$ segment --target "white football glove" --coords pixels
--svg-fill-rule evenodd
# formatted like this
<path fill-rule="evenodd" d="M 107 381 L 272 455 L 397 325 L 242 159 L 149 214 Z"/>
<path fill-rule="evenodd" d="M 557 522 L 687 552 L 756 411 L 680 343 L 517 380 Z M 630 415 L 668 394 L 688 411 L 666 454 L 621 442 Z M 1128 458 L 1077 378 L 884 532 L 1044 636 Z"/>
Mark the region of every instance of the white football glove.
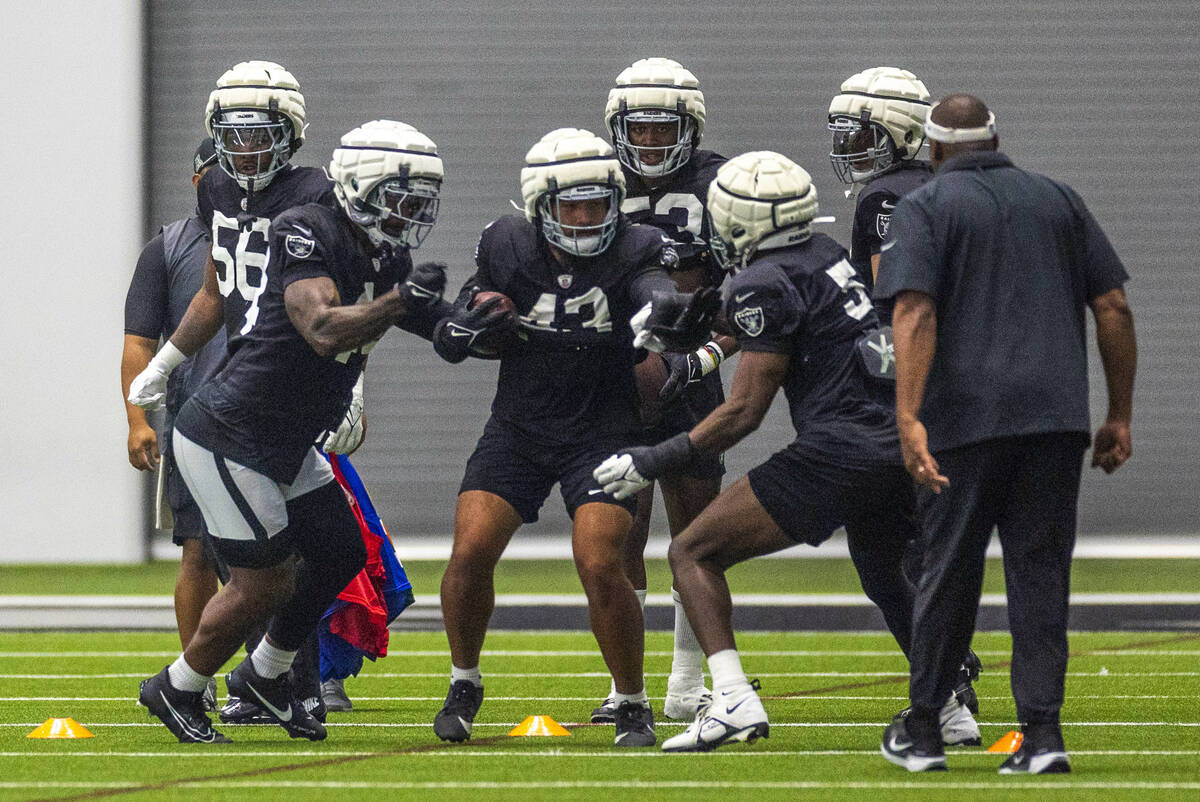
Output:
<path fill-rule="evenodd" d="M 328 431 L 321 438 L 321 448 L 325 453 L 345 455 L 351 453 L 361 445 L 365 431 L 363 413 L 364 403 L 363 396 L 364 374 L 360 373 L 359 377 L 352 390 L 351 401 L 337 429 Z"/>
<path fill-rule="evenodd" d="M 150 411 L 161 409 L 164 405 L 169 374 L 187 358 L 169 339 L 152 359 L 145 369 L 135 377 L 131 383 L 128 398 L 129 402 Z"/>
<path fill-rule="evenodd" d="M 635 495 L 650 484 L 649 480 L 643 478 L 634 465 L 633 457 L 627 453 L 611 455 L 593 471 L 594 478 L 602 486 L 605 493 L 618 500 L 622 500 Z"/>
<path fill-rule="evenodd" d="M 666 347 L 662 340 L 644 327 L 652 312 L 652 303 L 648 302 L 631 318 L 630 323 L 634 335 L 633 346 L 657 353 L 665 352 Z"/>

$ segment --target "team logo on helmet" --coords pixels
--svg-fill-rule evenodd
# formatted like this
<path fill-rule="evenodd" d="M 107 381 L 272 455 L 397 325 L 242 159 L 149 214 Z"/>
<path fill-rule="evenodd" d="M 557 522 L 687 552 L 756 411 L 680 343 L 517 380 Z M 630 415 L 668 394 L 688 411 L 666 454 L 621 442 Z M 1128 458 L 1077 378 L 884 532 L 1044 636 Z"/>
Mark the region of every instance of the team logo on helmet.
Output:
<path fill-rule="evenodd" d="M 314 241 L 299 235 L 288 235 L 285 240 L 285 246 L 288 253 L 299 259 L 304 259 L 308 257 L 313 253 L 315 245 Z"/>
<path fill-rule="evenodd" d="M 765 325 L 765 318 L 762 306 L 756 307 L 749 307 L 738 310 L 734 315 L 734 321 L 739 328 L 748 336 L 755 337 L 759 335 L 763 332 Z"/>

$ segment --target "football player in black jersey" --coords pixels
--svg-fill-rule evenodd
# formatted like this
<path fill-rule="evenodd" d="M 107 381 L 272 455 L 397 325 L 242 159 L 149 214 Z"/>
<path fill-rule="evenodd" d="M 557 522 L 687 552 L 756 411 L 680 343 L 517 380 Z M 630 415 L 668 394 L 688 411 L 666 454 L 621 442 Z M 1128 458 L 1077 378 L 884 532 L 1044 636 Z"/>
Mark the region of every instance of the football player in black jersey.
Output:
<path fill-rule="evenodd" d="M 877 604 L 902 650 L 908 652 L 914 593 L 901 568 L 905 545 L 916 529 L 914 491 L 903 464 L 895 428 L 890 343 L 882 337 L 874 310 L 843 249 L 827 236 L 810 232 L 818 201 L 808 173 L 785 157 L 771 152 L 749 152 L 724 164 L 710 188 L 707 205 L 714 225 L 713 256 L 732 269 L 724 309 L 743 350 L 727 401 L 693 429 L 656 445 L 626 449 L 603 462 L 593 474 L 616 499 L 635 495 L 647 482 L 700 453 L 722 453 L 758 427 L 780 387 L 784 388 L 797 439 L 729 487 L 670 544 L 669 555 L 675 582 L 713 674 L 713 698 L 684 733 L 663 742 L 665 751 L 706 751 L 731 741 L 747 741 L 768 735 L 769 723 L 755 689 L 743 672 L 734 639 L 725 569 L 739 562 L 801 543 L 817 546 L 844 524 L 852 557 L 866 594 Z M 979 743 L 979 731 L 966 708 L 954 704 L 955 739 Z"/>
<path fill-rule="evenodd" d="M 856 74 L 843 82 L 828 111 L 828 127 L 832 135 L 831 163 L 838 178 L 852 187 L 849 194 L 857 199 L 851 238 L 851 261 L 868 292 L 873 288 L 882 246 L 895 204 L 905 194 L 932 178 L 932 170 L 928 161 L 917 158 L 924 141 L 923 126 L 930 107 L 929 93 L 923 83 L 908 71 L 891 67 L 875 67 Z M 887 310 L 876 310 L 885 316 Z"/>
<path fill-rule="evenodd" d="M 455 363 L 472 354 L 500 358 L 499 381 L 489 420 L 467 466 L 457 502 L 453 550 L 441 587 L 442 609 L 452 657 L 451 685 L 445 704 L 433 722 L 436 736 L 447 741 L 466 741 L 484 694 L 478 660 L 494 602 L 493 569 L 518 526 L 534 520 L 556 481 L 573 522 L 573 548 L 578 572 L 588 598 L 592 629 L 616 685 L 616 746 L 645 746 L 654 744 L 653 718 L 643 684 L 643 624 L 640 606 L 622 567 L 622 550 L 637 502 L 608 498 L 590 474 L 599 458 L 637 439 L 631 318 L 660 294 L 678 296 L 665 268 L 673 267 L 676 254 L 657 228 L 632 224 L 619 212 L 626 182 L 610 145 L 586 130 L 566 128 L 550 132 L 529 150 L 521 177 L 525 216 L 503 216 L 484 229 L 476 253 L 477 270 L 462 289 L 453 316 L 439 324 L 434 340 L 438 353 Z M 504 294 L 516 308 L 508 317 L 520 330 L 505 342 L 477 335 L 479 316 L 495 315 L 502 298 L 492 297 L 473 305 L 480 292 Z"/>
<path fill-rule="evenodd" d="M 709 225 L 705 211 L 708 187 L 725 157 L 699 147 L 707 111 L 697 77 L 674 60 L 656 57 L 638 60 L 619 74 L 607 99 L 605 121 L 625 176 L 627 193 L 621 209 L 631 221 L 655 226 L 671 239 L 679 258 L 670 275 L 682 293 L 704 286 L 720 286 L 724 273 L 713 265 L 708 249 Z M 662 393 L 670 399 L 652 420 L 644 420 L 643 442 L 651 444 L 690 429 L 725 400 L 717 366 L 737 349 L 735 338 L 716 334 L 699 349 L 690 354 L 650 354 L 647 359 L 666 359 L 672 370 Z M 673 656 L 663 709 L 668 719 L 691 719 L 708 695 L 703 676 L 703 654 L 684 613 L 677 592 L 672 588 L 675 611 Z M 721 454 L 708 455 L 659 480 L 671 535 L 677 535 L 719 493 L 724 466 Z M 626 548 L 626 571 L 643 606 L 648 592 L 644 558 L 654 498 L 652 485 L 641 492 Z M 612 685 L 609 696 L 591 714 L 593 724 L 613 721 Z"/>
<path fill-rule="evenodd" d="M 366 556 L 358 525 L 329 465 L 312 445 L 320 433 L 339 424 L 370 349 L 393 324 L 430 338 L 436 321 L 451 311 L 441 297 L 445 282 L 444 268 L 427 264 L 414 268 L 409 253 L 434 224 L 443 167 L 432 142 L 407 124 L 376 120 L 346 134 L 329 168 L 337 183 L 337 206 L 309 203 L 286 211 L 272 222 L 269 258 L 259 282 L 253 308 L 224 367 L 187 402 L 177 418 L 173 442 L 180 469 L 231 572 L 231 581 L 206 607 L 199 629 L 179 659 L 142 683 L 138 699 L 182 742 L 224 742 L 201 709 L 198 690 L 236 651 L 253 625 L 274 612 L 260 645 L 226 677 L 231 695 L 257 701 L 293 737 L 323 740 L 327 731 L 293 696 L 287 674 L 299 647 L 316 627 L 329 604 L 362 567 Z M 171 357 L 159 353 L 147 370 L 169 373 Z M 194 343 L 175 334 L 169 347 L 185 354 Z M 304 560 L 292 588 L 290 558 L 296 553 Z M 138 395 L 135 387 L 130 400 L 143 406 L 158 399 Z"/>
<path fill-rule="evenodd" d="M 917 158 L 925 138 L 924 125 L 930 110 L 929 94 L 924 84 L 910 72 L 892 67 L 875 67 L 856 74 L 845 81 L 829 106 L 828 126 L 833 139 L 830 157 L 836 175 L 851 187 L 858 201 L 852 229 L 851 262 L 870 295 L 878 273 L 881 249 L 888 232 L 892 211 L 901 197 L 928 181 L 934 175 L 930 162 Z M 978 657 L 969 649 L 954 692 L 973 714 L 978 713 L 978 701 L 972 684 L 982 669 Z M 920 573 L 920 549 L 910 542 L 905 571 L 915 582 Z M 891 300 L 876 304 L 876 312 L 883 324 L 891 323 Z"/>

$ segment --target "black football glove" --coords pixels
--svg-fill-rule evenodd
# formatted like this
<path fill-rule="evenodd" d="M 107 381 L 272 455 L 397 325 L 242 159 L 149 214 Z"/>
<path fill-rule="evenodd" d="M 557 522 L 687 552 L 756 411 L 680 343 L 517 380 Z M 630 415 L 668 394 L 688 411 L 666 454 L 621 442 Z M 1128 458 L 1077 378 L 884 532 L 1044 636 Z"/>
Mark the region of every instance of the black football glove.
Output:
<path fill-rule="evenodd" d="M 424 262 L 413 267 L 399 289 L 407 309 L 431 308 L 441 300 L 447 283 L 446 264 L 434 262 Z"/>
<path fill-rule="evenodd" d="M 662 402 L 667 405 L 677 398 L 689 386 L 697 383 L 719 366 L 724 359 L 724 353 L 716 341 L 710 341 L 697 350 L 685 354 L 670 352 L 661 354 L 670 368 L 670 373 L 659 394 Z"/>
<path fill-rule="evenodd" d="M 434 331 L 433 340 L 435 351 L 448 362 L 458 363 L 470 356 L 485 358 L 496 358 L 503 346 L 516 331 L 518 325 L 515 315 L 499 307 L 503 298 L 493 297 L 469 309 L 465 303 L 456 304 L 452 315 L 438 323 Z"/>
<path fill-rule="evenodd" d="M 703 287 L 692 293 L 683 293 L 659 291 L 653 292 L 651 302 L 642 308 L 631 321 L 635 336 L 634 346 L 657 352 L 667 351 L 684 352 L 693 350 L 706 341 L 711 333 L 711 325 L 720 308 L 720 292 L 713 287 Z"/>

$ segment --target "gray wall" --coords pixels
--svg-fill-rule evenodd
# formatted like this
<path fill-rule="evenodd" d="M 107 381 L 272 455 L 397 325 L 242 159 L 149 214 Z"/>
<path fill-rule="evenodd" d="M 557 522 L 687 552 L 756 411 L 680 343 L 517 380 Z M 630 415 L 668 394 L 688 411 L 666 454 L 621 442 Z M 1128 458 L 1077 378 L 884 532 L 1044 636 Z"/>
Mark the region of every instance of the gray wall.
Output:
<path fill-rule="evenodd" d="M 603 133 L 602 108 L 613 77 L 633 60 L 654 54 L 675 57 L 699 76 L 710 113 L 704 145 L 730 156 L 752 149 L 778 149 L 812 172 L 826 213 L 840 218 L 828 231 L 845 243 L 852 208 L 828 167 L 825 110 L 842 79 L 870 65 L 901 65 L 922 77 L 935 97 L 962 90 L 978 94 L 996 111 L 1003 149 L 1022 165 L 1067 181 L 1082 194 L 1127 262 L 1142 354 L 1136 399 L 1134 460 L 1114 478 L 1088 472 L 1081 500 L 1081 533 L 1195 532 L 1200 514 L 1200 452 L 1195 441 L 1200 371 L 1191 355 L 1200 339 L 1200 285 L 1190 255 L 1200 250 L 1191 199 L 1198 184 L 1195 154 L 1200 101 L 1200 39 L 1195 2 L 1000 2 L 986 8 L 921 0 L 906 3 L 672 2 L 633 4 L 501 0 L 482 4 L 341 2 L 335 7 L 263 0 L 249 14 L 239 2 L 150 2 L 150 206 L 154 223 L 180 216 L 194 206 L 186 166 L 199 135 L 206 96 L 223 69 L 248 57 L 277 60 L 299 77 L 312 123 L 297 163 L 322 165 L 342 132 L 365 120 L 388 116 L 414 124 L 438 143 L 448 171 L 438 227 L 418 256 L 448 261 L 455 289 L 468 274 L 476 235 L 487 222 L 510 210 L 523 153 L 551 128 L 572 124 Z M 368 375 L 369 442 L 354 458 L 394 536 L 449 533 L 460 472 L 486 417 L 495 373 L 491 364 L 440 364 L 426 343 L 396 332 L 374 350 Z M 733 478 L 791 439 L 778 402 L 767 425 L 728 456 Z M 534 532 L 563 532 L 566 519 L 556 494 Z M 1102 421 L 1105 407 L 1102 378 L 1093 363 L 1093 421 Z"/>

